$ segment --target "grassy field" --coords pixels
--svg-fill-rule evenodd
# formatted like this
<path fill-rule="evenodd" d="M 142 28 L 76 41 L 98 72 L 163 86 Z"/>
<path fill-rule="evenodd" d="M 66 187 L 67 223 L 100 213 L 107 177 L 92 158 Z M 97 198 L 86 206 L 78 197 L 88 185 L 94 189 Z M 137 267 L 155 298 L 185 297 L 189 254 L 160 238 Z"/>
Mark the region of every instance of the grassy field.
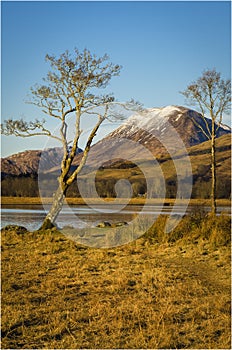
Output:
<path fill-rule="evenodd" d="M 197 211 L 184 218 L 177 228 L 169 235 L 163 233 L 166 216 L 161 216 L 143 237 L 129 244 L 120 247 L 107 249 L 94 249 L 79 245 L 54 229 L 46 231 L 30 232 L 14 227 L 2 230 L 2 349 L 32 348 L 61 349 L 78 349 L 82 348 L 99 349 L 111 348 L 124 349 L 230 349 L 230 217 L 222 216 L 213 219 Z"/>
<path fill-rule="evenodd" d="M 32 204 L 42 204 L 42 201 L 40 197 L 1 197 L 1 201 L 2 205 L 12 205 L 25 204 L 23 205 Z M 130 205 L 143 205 L 147 199 L 140 197 L 141 198 L 120 199 L 120 203 L 128 203 L 128 201 Z M 155 198 L 153 199 L 148 199 L 147 202 L 152 205 L 152 204 L 157 205 L 164 202 L 164 204 L 173 205 L 176 199 L 168 199 L 170 198 L 163 199 Z M 211 206 L 211 199 L 190 199 L 189 205 L 202 206 Z M 82 205 L 86 204 L 83 198 L 66 198 L 68 204 L 73 205 Z M 230 206 L 232 202 L 228 199 L 219 199 L 216 201 L 218 206 Z M 48 204 L 52 203 L 52 198 L 43 198 L 43 203 Z M 93 198 L 88 200 L 93 204 L 99 203 L 98 199 Z M 116 199 L 112 198 L 103 198 L 104 202 L 112 202 Z M 181 202 L 184 204 L 188 201 L 182 198 Z"/>

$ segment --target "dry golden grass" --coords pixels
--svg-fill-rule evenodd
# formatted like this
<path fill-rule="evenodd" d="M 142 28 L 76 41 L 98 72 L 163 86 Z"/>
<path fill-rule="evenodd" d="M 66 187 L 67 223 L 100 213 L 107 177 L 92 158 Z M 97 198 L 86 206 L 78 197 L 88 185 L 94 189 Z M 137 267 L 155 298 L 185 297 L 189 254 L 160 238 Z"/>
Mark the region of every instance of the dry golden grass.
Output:
<path fill-rule="evenodd" d="M 184 219 L 172 236 L 162 235 L 162 227 L 165 220 L 162 216 L 146 236 L 125 246 L 108 249 L 93 249 L 78 245 L 53 229 L 52 231 L 30 233 L 12 229 L 2 231 L 2 348 L 7 349 L 25 348 L 70 349 L 90 348 L 95 349 L 114 348 L 185 349 L 230 349 L 230 250 L 228 238 L 228 218 L 222 217 L 213 222 L 209 219 Z"/>
<path fill-rule="evenodd" d="M 37 205 L 38 204 L 51 204 L 53 199 L 51 197 L 43 198 L 43 200 L 39 197 L 1 197 L 1 201 L 2 205 L 16 205 L 20 204 L 25 205 L 33 204 Z M 166 199 L 158 199 L 160 198 L 148 199 L 140 197 L 138 198 L 125 198 L 117 199 L 122 203 L 128 203 L 128 201 L 130 205 L 136 204 L 134 205 L 143 205 L 147 201 L 148 204 L 161 204 L 163 203 L 171 205 L 175 204 L 175 199 L 164 198 Z M 189 202 L 189 205 L 193 205 L 200 206 L 198 205 L 207 206 L 211 205 L 211 199 L 190 199 L 190 201 L 186 199 L 181 199 L 181 203 L 185 204 Z M 73 205 L 82 205 L 86 204 L 83 198 L 66 198 L 68 204 Z M 218 199 L 216 201 L 218 206 L 230 206 L 232 202 L 228 199 Z M 89 203 L 98 204 L 100 201 L 96 198 L 91 198 L 93 199 L 88 199 Z M 106 202 L 113 202 L 116 198 L 101 198 Z"/>

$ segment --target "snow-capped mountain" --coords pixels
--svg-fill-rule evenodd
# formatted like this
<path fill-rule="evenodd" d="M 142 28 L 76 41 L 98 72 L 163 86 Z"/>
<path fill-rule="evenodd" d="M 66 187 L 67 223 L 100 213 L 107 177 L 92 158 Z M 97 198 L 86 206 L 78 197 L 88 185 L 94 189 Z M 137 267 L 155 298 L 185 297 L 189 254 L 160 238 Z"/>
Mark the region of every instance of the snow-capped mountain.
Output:
<path fill-rule="evenodd" d="M 149 148 L 151 148 L 151 143 L 155 143 L 151 136 L 154 136 L 161 140 L 165 141 L 164 143 L 168 142 L 168 136 L 172 137 L 176 136 L 172 131 L 174 127 L 186 147 L 192 146 L 207 140 L 207 138 L 202 129 L 207 133 L 206 125 L 199 113 L 184 107 L 176 106 L 168 106 L 163 108 L 154 108 L 148 109 L 141 113 L 136 114 L 130 117 L 123 126 L 119 127 L 116 131 L 112 133 L 109 137 L 123 136 L 124 137 L 131 138 L 144 144 L 149 143 Z M 229 127 L 224 125 L 217 131 L 217 137 L 222 135 L 231 131 Z M 211 120 L 207 119 L 207 123 L 211 129 Z M 179 147 L 175 144 L 172 144 L 173 148 Z M 200 128 L 196 125 L 200 125 Z"/>
<path fill-rule="evenodd" d="M 154 156 L 159 157 L 165 154 L 183 149 L 183 143 L 185 147 L 190 147 L 208 140 L 204 132 L 208 133 L 206 124 L 199 113 L 184 107 L 178 106 L 168 106 L 161 108 L 155 108 L 147 109 L 140 113 L 136 113 L 127 119 L 121 126 L 97 143 L 91 147 L 91 151 L 88 160 L 88 165 L 101 166 L 103 159 L 110 161 L 116 159 L 144 159 L 144 148 L 148 149 Z M 45 172 L 52 172 L 60 169 L 60 164 L 62 157 L 62 148 L 55 148 L 42 151 L 25 151 L 2 159 L 2 176 L 10 175 L 36 174 L 38 170 L 38 166 L 42 155 L 44 161 L 40 165 L 40 171 Z M 217 137 L 231 133 L 231 129 L 227 126 L 223 125 L 217 130 Z M 81 156 L 77 155 L 73 165 L 78 164 Z M 211 128 L 211 120 L 207 119 L 207 123 Z M 128 146 L 128 140 L 132 142 Z"/>
<path fill-rule="evenodd" d="M 127 147 L 127 143 L 123 140 L 129 140 L 133 141 L 134 145 L 140 145 L 147 148 L 154 156 L 159 157 L 168 152 L 174 152 L 183 149 L 183 145 L 186 147 L 190 147 L 208 140 L 206 134 L 208 133 L 207 126 L 200 114 L 195 111 L 184 107 L 171 105 L 163 108 L 152 108 L 144 110 L 142 113 L 137 113 L 128 118 L 121 126 L 97 143 L 91 149 L 91 159 L 88 163 L 96 163 L 101 162 L 102 154 L 106 152 L 113 159 L 119 158 L 128 159 L 132 158 L 143 159 L 143 154 L 142 147 Z M 221 136 L 224 134 L 231 133 L 231 129 L 224 125 L 217 130 L 217 137 Z M 210 119 L 206 119 L 210 130 L 212 124 Z"/>

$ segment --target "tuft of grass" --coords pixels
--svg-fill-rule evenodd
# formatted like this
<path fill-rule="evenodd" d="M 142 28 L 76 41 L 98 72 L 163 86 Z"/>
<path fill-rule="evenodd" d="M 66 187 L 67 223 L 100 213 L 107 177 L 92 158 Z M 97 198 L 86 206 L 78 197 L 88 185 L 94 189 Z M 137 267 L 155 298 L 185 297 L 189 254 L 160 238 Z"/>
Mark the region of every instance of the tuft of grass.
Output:
<path fill-rule="evenodd" d="M 229 217 L 221 216 L 213 219 L 206 216 L 199 217 L 194 214 L 185 218 L 171 234 L 164 234 L 165 216 L 160 216 L 154 225 L 145 236 L 124 246 L 106 249 L 95 249 L 80 245 L 69 239 L 55 229 L 44 231 L 28 232 L 17 226 L 2 230 L 2 349 L 31 348 L 63 349 L 96 348 L 171 349 L 197 348 L 212 349 L 230 349 L 230 249 L 228 237 L 229 227 Z"/>
<path fill-rule="evenodd" d="M 151 228 L 146 232 L 145 237 L 151 243 L 162 243 L 175 242 L 181 240 L 184 242 L 192 243 L 194 244 L 200 241 L 204 241 L 208 243 L 212 248 L 216 248 L 222 246 L 229 246 L 231 242 L 231 220 L 230 216 L 223 214 L 219 216 L 212 216 L 200 208 L 195 208 L 190 214 L 183 217 L 179 224 L 172 232 L 168 233 L 164 232 L 166 221 L 167 223 L 168 216 L 164 215 L 160 215 Z"/>

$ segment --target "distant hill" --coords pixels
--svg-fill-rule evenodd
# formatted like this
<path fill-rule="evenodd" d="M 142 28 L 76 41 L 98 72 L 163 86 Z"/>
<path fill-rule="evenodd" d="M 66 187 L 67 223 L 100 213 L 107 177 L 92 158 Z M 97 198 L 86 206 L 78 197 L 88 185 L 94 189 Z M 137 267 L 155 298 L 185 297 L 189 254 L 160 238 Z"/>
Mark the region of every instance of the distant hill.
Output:
<path fill-rule="evenodd" d="M 114 186 L 116 182 L 122 178 L 129 180 L 133 187 L 135 196 L 146 194 L 146 181 L 144 175 L 141 170 L 139 164 L 138 166 L 132 162 L 126 161 L 118 158 L 113 161 L 105 162 L 100 168 L 96 175 L 96 183 L 100 193 L 110 197 L 114 193 Z M 192 198 L 210 198 L 211 186 L 211 149 L 210 140 L 203 143 L 187 148 L 192 168 L 193 187 Z M 217 194 L 217 198 L 230 198 L 231 188 L 231 134 L 226 134 L 216 139 L 216 154 Z M 184 159 L 186 155 L 178 151 L 173 159 L 167 153 L 162 155 L 158 160 L 166 182 L 167 198 L 175 198 L 177 186 L 176 170 L 174 164 L 175 158 Z M 154 180 L 152 178 L 154 173 L 153 169 L 154 165 L 152 161 L 144 161 L 139 161 L 144 169 L 144 166 L 148 175 L 148 180 Z M 82 176 L 83 180 L 87 177 L 91 177 L 91 168 L 89 168 L 90 173 Z"/>
<path fill-rule="evenodd" d="M 61 163 L 63 155 L 63 150 L 59 147 L 54 147 L 56 148 L 51 148 L 43 150 L 29 150 L 15 154 L 5 158 L 1 158 L 1 174 L 3 178 L 10 175 L 16 176 L 29 175 L 37 175 L 39 166 L 40 164 L 40 170 L 43 172 L 47 171 Z M 77 154 L 81 153 L 82 151 L 79 147 Z M 41 163 L 41 156 L 43 160 Z"/>

